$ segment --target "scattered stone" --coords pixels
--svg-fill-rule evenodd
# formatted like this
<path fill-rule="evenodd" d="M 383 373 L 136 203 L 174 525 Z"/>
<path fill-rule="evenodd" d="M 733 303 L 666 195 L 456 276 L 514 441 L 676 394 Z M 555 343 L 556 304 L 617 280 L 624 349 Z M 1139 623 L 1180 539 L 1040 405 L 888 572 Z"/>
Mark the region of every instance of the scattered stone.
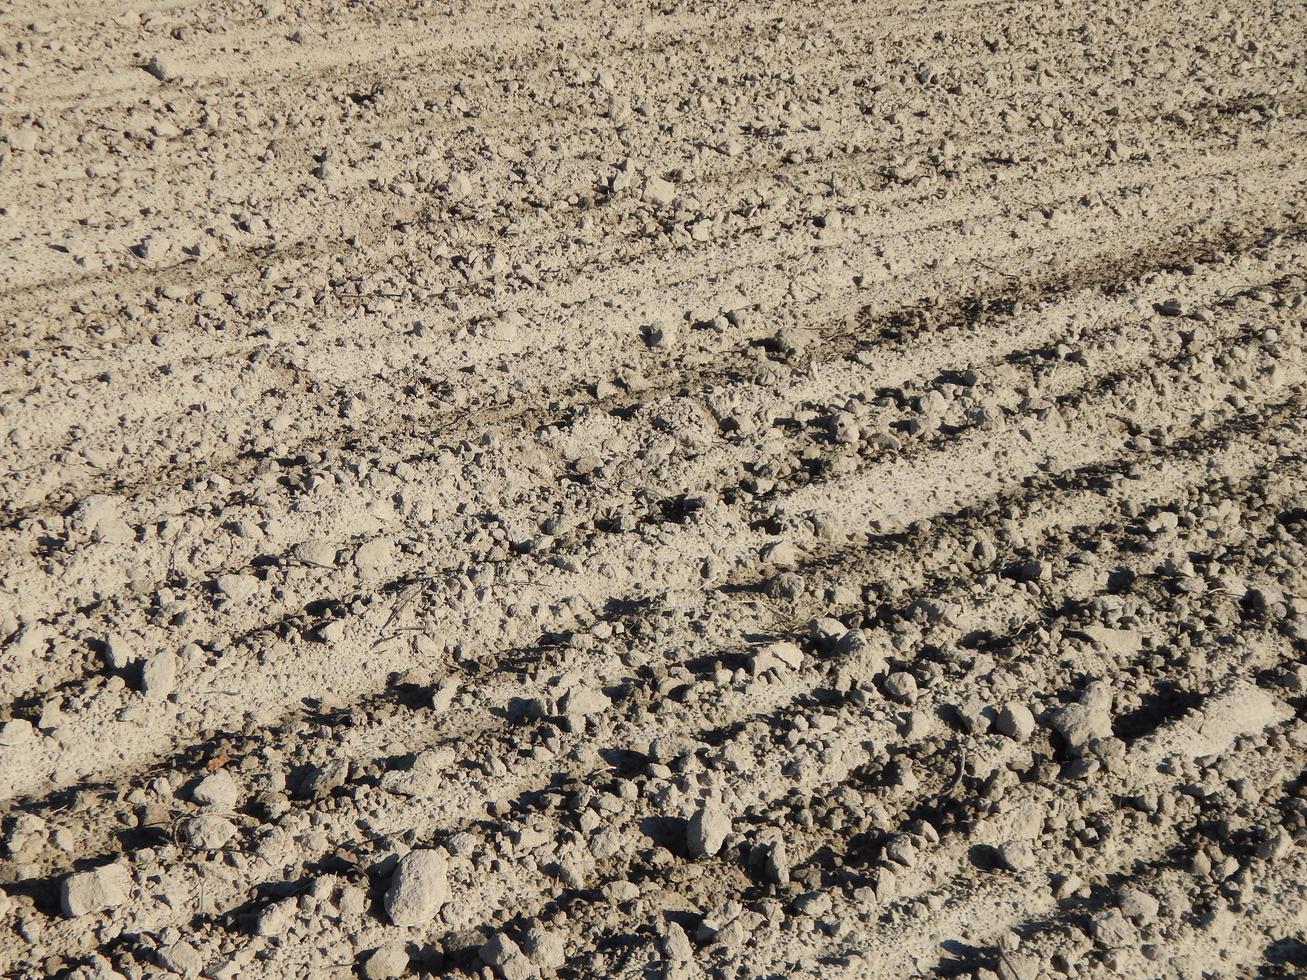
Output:
<path fill-rule="evenodd" d="M 1119 909 L 1110 909 L 1094 915 L 1090 921 L 1090 931 L 1094 939 L 1101 945 L 1110 949 L 1129 947 L 1135 943 L 1137 938 L 1134 928 Z"/>
<path fill-rule="evenodd" d="M 240 796 L 240 787 L 234 778 L 225 770 L 219 770 L 203 778 L 191 791 L 191 800 L 202 805 L 229 810 L 234 808 Z"/>
<path fill-rule="evenodd" d="M 159 964 L 169 971 L 188 978 L 201 976 L 204 966 L 203 958 L 193 945 L 183 940 L 161 947 L 156 954 Z"/>
<path fill-rule="evenodd" d="M 1028 740 L 1035 730 L 1036 722 L 1033 713 L 1026 705 L 1018 702 L 1008 702 L 999 711 L 993 724 L 994 731 L 1020 742 Z"/>
<path fill-rule="evenodd" d="M 669 922 L 666 927 L 663 939 L 663 948 L 667 959 L 674 963 L 683 964 L 692 962 L 694 950 L 689 938 L 679 924 L 675 922 Z"/>
<path fill-rule="evenodd" d="M 687 823 L 687 847 L 691 856 L 696 858 L 714 855 L 718 852 L 731 830 L 731 822 L 721 804 L 710 798 L 693 816 Z"/>
<path fill-rule="evenodd" d="M 171 651 L 161 651 L 145 661 L 142 667 L 141 681 L 143 693 L 152 700 L 163 700 L 173 693 L 176 687 L 180 664 L 176 654 Z"/>
<path fill-rule="evenodd" d="M 374 950 L 367 957 L 360 972 L 364 980 L 390 980 L 406 975 L 409 965 L 409 955 L 403 943 L 394 940 Z"/>
<path fill-rule="evenodd" d="M 238 831 L 235 825 L 225 818 L 211 814 L 204 814 L 193 818 L 186 823 L 182 838 L 191 846 L 199 850 L 218 850 L 224 847 Z"/>
<path fill-rule="evenodd" d="M 450 898 L 446 856 L 443 851 L 423 849 L 410 852 L 401 859 L 392 877 L 384 902 L 387 913 L 395 926 L 428 926 Z"/>
<path fill-rule="evenodd" d="M 918 690 L 916 679 L 912 674 L 902 671 L 897 671 L 889 674 L 885 679 L 883 688 L 887 697 L 902 703 L 911 703 L 915 700 Z"/>
<path fill-rule="evenodd" d="M 183 70 L 180 62 L 172 56 L 163 54 L 155 54 L 145 66 L 145 70 L 161 82 L 169 82 L 179 80 L 182 76 Z"/>
<path fill-rule="evenodd" d="M 123 865 L 110 864 L 92 870 L 76 873 L 65 878 L 61 885 L 60 896 L 63 915 L 70 917 L 76 917 L 115 908 L 126 902 L 132 883 L 130 872 Z"/>
<path fill-rule="evenodd" d="M 480 948 L 480 956 L 482 961 L 492 968 L 496 975 L 507 980 L 526 980 L 537 975 L 535 966 L 516 943 L 503 932 L 496 934 Z"/>

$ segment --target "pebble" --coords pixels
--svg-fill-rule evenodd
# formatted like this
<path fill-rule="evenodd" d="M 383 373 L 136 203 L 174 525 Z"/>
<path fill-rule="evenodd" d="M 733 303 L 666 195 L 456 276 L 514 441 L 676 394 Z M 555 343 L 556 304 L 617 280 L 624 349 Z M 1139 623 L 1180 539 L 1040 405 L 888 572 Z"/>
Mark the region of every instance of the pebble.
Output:
<path fill-rule="evenodd" d="M 1026 705 L 1019 702 L 1008 702 L 999 710 L 993 724 L 993 729 L 996 733 L 1004 735 L 1017 741 L 1023 742 L 1030 738 L 1036 727 L 1034 715 Z"/>
<path fill-rule="evenodd" d="M 699 809 L 687 823 L 687 847 L 691 856 L 696 858 L 715 855 L 720 849 L 731 830 L 731 821 L 719 802 L 710 799 L 704 806 Z"/>
<path fill-rule="evenodd" d="M 912 674 L 902 671 L 897 671 L 889 674 L 884 681 L 884 691 L 887 696 L 894 700 L 905 703 L 910 703 L 915 700 L 918 690 L 916 679 Z"/>
<path fill-rule="evenodd" d="M 1133 926 L 1118 909 L 1110 909 L 1093 916 L 1090 922 L 1090 932 L 1099 944 L 1108 948 L 1123 948 L 1132 945 L 1136 939 L 1136 934 Z"/>
<path fill-rule="evenodd" d="M 516 943 L 502 932 L 495 935 L 481 947 L 479 954 L 483 962 L 492 968 L 497 975 L 507 980 L 526 980 L 538 974 L 535 966 Z"/>
<path fill-rule="evenodd" d="M 429 926 L 436 915 L 448 901 L 450 896 L 446 854 L 441 850 L 421 849 L 412 851 L 401 859 L 393 875 L 384 900 L 385 909 L 392 922 L 400 926 Z"/>
<path fill-rule="evenodd" d="M 203 778 L 191 791 L 191 799 L 198 804 L 224 809 L 234 809 L 240 795 L 240 788 L 235 779 L 225 770 L 219 770 Z"/>
<path fill-rule="evenodd" d="M 665 207 L 670 205 L 675 199 L 676 191 L 675 186 L 669 181 L 656 177 L 648 177 L 645 182 L 643 195 L 645 200 L 656 205 Z"/>
<path fill-rule="evenodd" d="M 395 941 L 386 944 L 372 951 L 362 966 L 361 975 L 366 980 L 390 980 L 403 976 L 408 972 L 409 956 L 403 943 Z"/>
<path fill-rule="evenodd" d="M 205 814 L 193 818 L 187 822 L 183 835 L 186 842 L 196 849 L 214 851 L 224 847 L 236 833 L 236 826 L 225 818 L 211 814 Z"/>
<path fill-rule="evenodd" d="M 663 949 L 668 959 L 675 963 L 690 963 L 693 958 L 693 946 L 683 928 L 677 922 L 668 922 L 663 939 Z"/>
<path fill-rule="evenodd" d="M 204 966 L 203 958 L 193 945 L 183 940 L 161 947 L 156 954 L 159 964 L 172 972 L 188 978 L 201 976 Z"/>
<path fill-rule="evenodd" d="M 70 917 L 76 917 L 118 907 L 126 902 L 132 882 L 129 870 L 120 864 L 110 864 L 99 868 L 70 875 L 61 884 L 60 898 L 63 915 Z"/>
<path fill-rule="evenodd" d="M 1147 925 L 1156 919 L 1160 910 L 1160 903 L 1155 897 L 1136 888 L 1124 888 L 1118 896 L 1118 906 L 1122 914 L 1129 919 L 1140 925 Z"/>
<path fill-rule="evenodd" d="M 149 658 L 143 665 L 141 679 L 143 692 L 150 700 L 161 700 L 166 698 L 175 690 L 179 669 L 179 660 L 173 651 L 162 651 Z"/>
<path fill-rule="evenodd" d="M 183 70 L 179 61 L 170 55 L 155 54 L 145 66 L 146 71 L 160 81 L 165 82 L 174 81 L 180 78 Z"/>

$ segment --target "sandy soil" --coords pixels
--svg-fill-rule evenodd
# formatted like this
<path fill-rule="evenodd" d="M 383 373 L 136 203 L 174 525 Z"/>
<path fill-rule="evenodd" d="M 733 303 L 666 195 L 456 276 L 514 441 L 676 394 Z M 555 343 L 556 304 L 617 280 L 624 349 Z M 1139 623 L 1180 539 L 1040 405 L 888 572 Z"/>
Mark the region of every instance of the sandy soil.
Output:
<path fill-rule="evenodd" d="M 1300 2 L 756 3 L 19 3 L 0 14 L 0 973 L 21 977 L 914 977 L 1281 977 L 1307 971 L 1307 310 L 1307 20 Z"/>

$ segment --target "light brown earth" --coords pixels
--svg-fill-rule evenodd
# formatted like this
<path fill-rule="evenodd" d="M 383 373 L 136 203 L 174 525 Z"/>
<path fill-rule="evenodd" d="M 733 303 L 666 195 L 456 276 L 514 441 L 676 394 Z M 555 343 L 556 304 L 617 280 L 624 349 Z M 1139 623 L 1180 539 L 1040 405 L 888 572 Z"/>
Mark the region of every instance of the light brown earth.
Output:
<path fill-rule="evenodd" d="M 271 978 L 475 974 L 508 977 L 1278 977 L 1307 971 L 1307 362 L 1307 17 L 1300 2 L 756 3 L 19 3 L 0 15 L 0 973 L 14 976 Z"/>

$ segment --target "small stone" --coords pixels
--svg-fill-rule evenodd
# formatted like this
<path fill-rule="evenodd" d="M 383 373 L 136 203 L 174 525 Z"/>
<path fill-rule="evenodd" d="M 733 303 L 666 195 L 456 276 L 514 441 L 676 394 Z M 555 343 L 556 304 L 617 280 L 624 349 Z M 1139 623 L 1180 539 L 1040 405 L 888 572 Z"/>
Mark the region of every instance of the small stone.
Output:
<path fill-rule="evenodd" d="M 190 943 L 181 940 L 158 949 L 156 956 L 160 965 L 172 972 L 188 978 L 200 976 L 204 966 L 204 961 L 200 953 Z"/>
<path fill-rule="evenodd" d="M 1033 714 L 1026 705 L 1018 702 L 1008 702 L 999 711 L 993 725 L 993 730 L 997 733 L 1021 742 L 1028 740 L 1034 732 L 1036 724 Z"/>
<path fill-rule="evenodd" d="M 887 696 L 894 700 L 904 703 L 910 703 L 915 700 L 918 691 L 916 679 L 909 673 L 902 671 L 896 671 L 888 675 L 884 682 L 884 691 Z"/>
<path fill-rule="evenodd" d="M 409 956 L 403 943 L 397 941 L 386 944 L 372 951 L 362 966 L 361 975 L 366 980 L 391 980 L 405 975 L 409 965 Z"/>
<path fill-rule="evenodd" d="M 1002 865 L 1009 870 L 1019 873 L 1035 868 L 1037 862 L 1034 851 L 1030 843 L 1022 840 L 1005 842 L 997 848 L 997 855 Z"/>
<path fill-rule="evenodd" d="M 1124 888 L 1118 898 L 1118 906 L 1125 917 L 1140 925 L 1147 925 L 1155 920 L 1160 910 L 1160 903 L 1155 897 L 1138 889 L 1132 888 Z"/>
<path fill-rule="evenodd" d="M 731 829 L 731 821 L 718 802 L 710 800 L 696 812 L 687 824 L 687 847 L 691 856 L 696 858 L 714 855 L 719 851 Z"/>
<path fill-rule="evenodd" d="M 219 770 L 202 779 L 191 791 L 191 799 L 198 804 L 229 810 L 234 808 L 240 796 L 240 787 L 232 776 L 225 770 Z"/>
<path fill-rule="evenodd" d="M 691 962 L 693 958 L 693 947 L 687 935 L 681 926 L 675 922 L 668 922 L 663 939 L 663 948 L 668 959 L 677 964 L 682 964 Z"/>
<path fill-rule="evenodd" d="M 175 690 L 179 669 L 179 660 L 173 651 L 163 651 L 151 657 L 143 664 L 141 678 L 143 692 L 150 700 L 164 700 Z"/>
<path fill-rule="evenodd" d="M 64 880 L 61 886 L 61 905 L 64 916 L 75 917 L 111 909 L 126 903 L 131 884 L 131 876 L 127 868 L 118 864 L 110 864 L 93 870 L 73 874 Z"/>
<path fill-rule="evenodd" d="M 428 926 L 450 897 L 446 854 L 441 850 L 421 849 L 412 851 L 401 859 L 392 877 L 384 902 L 387 913 L 394 924 L 402 926 Z"/>
<path fill-rule="evenodd" d="M 174 81 L 180 78 L 182 74 L 181 63 L 169 55 L 157 54 L 144 66 L 146 71 L 160 81 L 165 82 Z"/>
<path fill-rule="evenodd" d="M 1128 947 L 1136 941 L 1135 929 L 1118 909 L 1110 909 L 1095 915 L 1090 921 L 1090 931 L 1097 942 L 1110 949 Z"/>
<path fill-rule="evenodd" d="M 222 817 L 210 814 L 205 814 L 191 819 L 186 825 L 183 836 L 187 843 L 196 849 L 205 850 L 218 850 L 224 847 L 236 833 L 237 828 L 229 821 Z"/>
<path fill-rule="evenodd" d="M 527 980 L 537 974 L 535 967 L 515 942 L 504 933 L 498 933 L 481 947 L 480 954 L 482 961 L 492 968 L 497 975 L 508 980 Z"/>

